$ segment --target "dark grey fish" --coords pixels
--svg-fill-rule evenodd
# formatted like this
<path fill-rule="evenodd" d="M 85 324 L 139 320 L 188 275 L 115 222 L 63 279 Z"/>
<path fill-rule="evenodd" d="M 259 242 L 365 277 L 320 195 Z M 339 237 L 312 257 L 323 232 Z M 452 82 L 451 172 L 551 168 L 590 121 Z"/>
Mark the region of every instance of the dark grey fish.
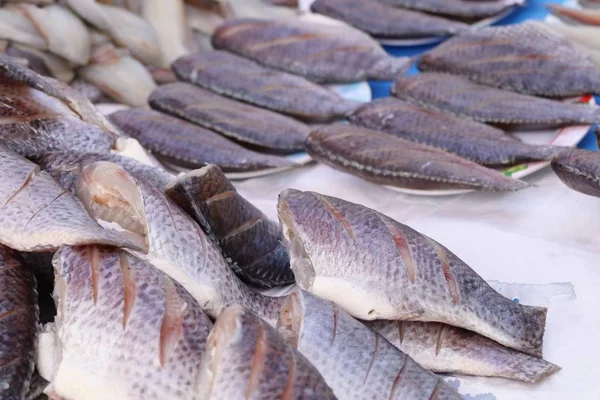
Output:
<path fill-rule="evenodd" d="M 304 120 L 317 121 L 328 121 L 342 118 L 361 104 L 344 98 L 324 87 L 314 83 L 302 77 L 268 68 L 228 52 L 220 51 L 207 51 L 184 56 L 176 60 L 171 66 L 180 79 L 184 80 L 213 91 L 242 101 L 291 115 Z"/>
<path fill-rule="evenodd" d="M 35 361 L 37 330 L 38 317 L 37 296 L 35 288 L 35 279 L 31 271 L 26 268 L 24 262 L 17 252 L 0 245 L 0 398 L 10 400 L 24 398 L 28 392 L 34 368 Z"/>
<path fill-rule="evenodd" d="M 432 146 L 449 152 L 483 165 L 499 166 L 532 161 L 548 160 L 567 148 L 554 146 L 540 146 L 523 143 L 505 134 L 501 130 L 467 119 L 456 117 L 436 111 L 432 111 L 417 105 L 392 98 L 385 98 L 367 104 L 360 108 L 349 117 L 350 122 L 354 125 L 389 133 L 397 137 Z"/>
<path fill-rule="evenodd" d="M 246 149 L 211 131 L 170 116 L 154 111 L 138 109 L 133 109 L 116 112 L 110 115 L 111 121 L 128 134 L 140 141 L 140 143 L 163 159 L 174 165 L 186 168 L 198 168 L 208 164 L 213 164 L 217 165 L 227 172 L 238 171 L 249 171 L 273 168 L 292 168 L 295 164 L 283 158 L 259 153 Z"/>
<path fill-rule="evenodd" d="M 345 26 L 317 23 L 300 20 L 270 21 L 254 19 L 239 19 L 227 21 L 213 33 L 212 41 L 214 48 L 227 50 L 253 60 L 267 66 L 302 76 L 317 82 L 332 83 L 343 83 L 361 81 L 366 79 L 383 80 L 393 80 L 397 74 L 405 68 L 410 61 L 406 58 L 396 58 L 387 54 L 376 41 L 361 32 Z"/>
<path fill-rule="evenodd" d="M 303 150 L 305 141 L 310 129 L 307 125 L 286 116 L 227 98 L 187 83 L 180 82 L 161 86 L 152 92 L 148 100 L 151 107 L 155 109 L 187 120 L 195 124 L 215 131 L 227 137 L 243 144 L 272 152 L 285 153 L 290 153 Z"/>
<path fill-rule="evenodd" d="M 499 88 L 537 96 L 561 98 L 589 94 L 600 93 L 600 68 L 590 59 L 575 48 L 565 37 L 538 23 L 526 22 L 520 24 L 480 29 L 452 38 L 421 57 L 418 63 L 419 68 L 424 71 L 447 72 L 464 76 L 475 82 Z"/>
<path fill-rule="evenodd" d="M 573 190 L 596 197 L 600 197 L 600 153 L 582 149 L 574 149 L 558 156 L 553 159 L 551 164 L 552 168 L 561 181 Z"/>
<path fill-rule="evenodd" d="M 453 35 L 468 30 L 468 25 L 440 17 L 406 9 L 397 8 L 379 1 L 347 0 L 316 0 L 311 6 L 311 10 L 345 22 L 376 37 L 395 39 Z"/>
<path fill-rule="evenodd" d="M 268 288 L 294 283 L 294 276 L 289 264 L 289 256 L 282 242 L 283 238 L 279 224 L 270 220 L 258 209 L 240 195 L 218 167 L 211 165 L 178 178 L 166 189 L 166 194 L 202 226 L 207 234 L 214 234 L 225 257 L 233 260 L 235 273 L 245 282 L 258 287 Z"/>
<path fill-rule="evenodd" d="M 382 2 L 393 6 L 402 7 L 455 18 L 471 20 L 491 17 L 501 13 L 512 7 L 523 4 L 524 0 L 506 0 L 484 1 L 460 0 L 379 0 Z"/>
<path fill-rule="evenodd" d="M 446 189 L 469 189 L 489 191 L 514 191 L 528 187 L 528 183 L 507 177 L 500 173 L 439 149 L 398 138 L 386 133 L 349 125 L 335 124 L 312 131 L 307 141 L 307 148 L 310 155 L 316 160 L 332 167 L 372 182 L 390 186 L 423 190 Z"/>
<path fill-rule="evenodd" d="M 109 153 L 84 153 L 61 151 L 57 151 L 44 154 L 31 160 L 37 164 L 46 171 L 65 189 L 75 193 L 77 179 L 81 170 L 86 165 L 98 161 L 107 161 L 115 163 L 121 166 L 128 172 L 134 175 L 141 176 L 160 189 L 164 189 L 174 177 L 174 176 L 160 168 L 149 166 L 127 157 Z"/>
<path fill-rule="evenodd" d="M 52 77 L 53 75 L 51 71 L 48 67 L 43 59 L 32 52 L 26 51 L 23 49 L 13 45 L 9 44 L 4 53 L 11 57 L 16 58 L 27 60 L 27 64 L 28 68 L 43 76 L 48 76 Z"/>
<path fill-rule="evenodd" d="M 539 98 L 481 85 L 474 83 L 463 77 L 439 73 L 422 73 L 407 77 L 401 77 L 397 80 L 392 88 L 392 94 L 399 98 L 422 106 L 429 109 L 439 110 L 459 116 L 470 118 L 477 121 L 505 125 L 563 125 L 586 124 L 600 122 L 600 108 L 586 104 L 575 104 Z"/>

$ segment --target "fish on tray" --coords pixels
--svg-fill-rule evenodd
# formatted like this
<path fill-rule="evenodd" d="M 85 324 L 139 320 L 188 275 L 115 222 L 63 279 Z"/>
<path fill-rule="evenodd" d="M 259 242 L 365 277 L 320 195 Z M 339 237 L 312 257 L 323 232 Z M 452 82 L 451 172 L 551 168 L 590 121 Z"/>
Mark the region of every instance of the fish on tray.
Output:
<path fill-rule="evenodd" d="M 358 107 L 360 103 L 342 98 L 336 93 L 320 85 L 314 83 L 302 77 L 262 66 L 252 61 L 224 51 L 209 51 L 188 55 L 177 59 L 171 66 L 179 78 L 204 88 L 232 98 L 293 116 L 308 121 L 329 121 L 342 118 Z"/>
<path fill-rule="evenodd" d="M 348 117 L 352 125 L 385 132 L 397 137 L 438 148 L 483 165 L 500 166 L 533 161 L 548 160 L 566 148 L 554 146 L 546 146 L 526 144 L 493 127 L 467 119 L 455 117 L 451 115 L 427 109 L 417 105 L 393 98 L 376 100 L 361 107 Z"/>
<path fill-rule="evenodd" d="M 514 302 L 495 291 L 477 273 L 450 251 L 434 240 L 382 214 L 361 205 L 312 192 L 305 192 L 289 189 L 279 194 L 278 211 L 296 280 L 300 288 L 335 303 L 355 317 L 366 320 L 386 319 L 444 323 L 473 331 L 504 345 L 541 358 L 547 308 L 526 306 Z"/>
<path fill-rule="evenodd" d="M 400 77 L 394 84 L 391 91 L 393 96 L 432 110 L 437 110 L 483 122 L 504 125 L 566 125 L 589 124 L 600 122 L 600 108 L 586 104 L 575 104 L 540 98 L 494 88 L 474 83 L 463 77 L 441 73 L 422 73 L 407 77 Z"/>
<path fill-rule="evenodd" d="M 38 325 L 38 311 L 36 285 L 33 273 L 26 267 L 24 262 L 17 252 L 0 245 L 0 387 L 0 399 L 24 399 L 29 390 L 35 363 L 36 343 Z"/>
<path fill-rule="evenodd" d="M 223 400 L 244 399 L 271 400 L 282 399 L 335 400 L 335 396 L 319 371 L 303 355 L 286 343 L 280 333 L 251 312 L 238 305 L 233 305 L 222 313 L 215 323 L 214 327 L 208 338 L 207 349 L 204 354 L 198 379 L 199 399 Z"/>
<path fill-rule="evenodd" d="M 380 334 L 392 344 L 414 359 L 425 368 L 437 373 L 446 373 L 493 377 L 501 377 L 531 383 L 537 383 L 560 370 L 558 366 L 544 360 L 509 348 L 476 333 L 463 329 L 444 324 L 433 322 L 389 321 L 380 320 L 366 322 L 367 326 Z"/>
<path fill-rule="evenodd" d="M 228 98 L 188 83 L 179 82 L 161 86 L 152 93 L 148 100 L 150 106 L 154 109 L 186 120 L 207 129 L 215 131 L 228 138 L 252 147 L 270 152 L 286 154 L 304 150 L 304 142 L 310 131 L 308 126 L 287 116 Z"/>
<path fill-rule="evenodd" d="M 43 334 L 53 339 L 40 342 L 40 357 L 48 366 L 39 372 L 51 383 L 46 392 L 51 398 L 82 400 L 88 398 L 89 391 L 100 391 L 96 398 L 101 399 L 198 399 L 195 377 L 200 373 L 200 364 L 212 323 L 189 293 L 178 283 L 146 262 L 124 251 L 110 247 L 92 246 L 62 247 L 55 256 L 54 269 L 56 280 L 54 296 L 59 312 L 52 328 Z"/>
<path fill-rule="evenodd" d="M 436 36 L 445 36 L 460 33 L 469 29 L 468 25 L 440 17 L 406 9 L 397 8 L 379 1 L 347 0 L 316 0 L 311 6 L 312 11 L 343 21 L 378 38 L 397 39 Z"/>
<path fill-rule="evenodd" d="M 396 58 L 388 55 L 378 43 L 367 35 L 349 26 L 301 20 L 270 21 L 255 19 L 238 19 L 227 21 L 216 30 L 212 38 L 213 46 L 217 49 L 227 50 L 253 60 L 267 66 L 302 76 L 314 81 L 324 83 L 344 83 L 362 81 L 366 79 L 381 80 L 393 80 L 409 63 L 409 58 Z"/>
<path fill-rule="evenodd" d="M 471 161 L 435 148 L 396 137 L 387 133 L 364 128 L 341 124 L 336 124 L 313 130 L 307 141 L 307 150 L 313 159 L 337 169 L 382 185 L 421 190 L 452 189 L 468 189 L 488 191 L 515 191 L 528 187 L 528 183 L 508 177 L 494 170 L 486 168 Z"/>
<path fill-rule="evenodd" d="M 573 190 L 596 197 L 600 197 L 600 153 L 583 149 L 573 149 L 554 158 L 551 164 L 552 168 L 561 181 Z"/>
<path fill-rule="evenodd" d="M 321 299 L 309 293 L 297 289 L 286 298 L 281 310 L 278 327 L 286 339 L 318 369 L 339 399 L 361 399 L 384 400 L 419 399 L 460 400 L 461 396 L 441 378 L 424 368 L 408 356 L 332 302 Z"/>
<path fill-rule="evenodd" d="M 406 8 L 453 18 L 471 20 L 487 18 L 495 16 L 515 6 L 524 4 L 524 0 L 507 0 L 485 1 L 459 0 L 381 0 L 383 3 L 394 6 Z"/>
<path fill-rule="evenodd" d="M 130 109 L 116 112 L 110 115 L 111 121 L 129 135 L 138 140 L 141 144 L 174 168 L 197 168 L 209 164 L 217 165 L 227 172 L 242 171 L 253 171 L 274 168 L 290 168 L 296 165 L 282 157 L 258 153 L 244 148 L 214 132 L 171 116 L 156 111 L 139 109 Z"/>
<path fill-rule="evenodd" d="M 464 76 L 477 83 L 537 96 L 561 98 L 600 93 L 600 68 L 584 54 L 578 51 L 566 38 L 541 24 L 534 22 L 525 22 L 520 24 L 479 29 L 450 39 L 421 57 L 418 63 L 418 68 L 424 71 L 446 72 Z"/>
<path fill-rule="evenodd" d="M 268 288 L 294 283 L 294 276 L 289 264 L 289 256 L 282 242 L 283 238 L 280 225 L 270 220 L 258 209 L 240 195 L 232 184 L 217 166 L 211 165 L 191 172 L 174 180 L 166 190 L 166 195 L 184 210 L 209 234 L 214 234 L 225 257 L 232 260 L 236 274 L 244 281 L 257 287 Z"/>
<path fill-rule="evenodd" d="M 145 260 L 150 262 L 184 286 L 198 302 L 208 315 L 215 318 L 227 307 L 232 304 L 240 304 L 275 324 L 278 309 L 283 299 L 264 296 L 253 290 L 239 280 L 223 256 L 217 244 L 205 234 L 197 223 L 173 202 L 160 190 L 141 177 L 130 174 L 121 167 L 113 163 L 101 161 L 84 166 L 77 183 L 77 193 L 91 216 L 97 220 L 114 223 L 120 226 L 119 233 L 126 237 L 133 237 L 146 244 L 147 254 L 137 254 Z"/>

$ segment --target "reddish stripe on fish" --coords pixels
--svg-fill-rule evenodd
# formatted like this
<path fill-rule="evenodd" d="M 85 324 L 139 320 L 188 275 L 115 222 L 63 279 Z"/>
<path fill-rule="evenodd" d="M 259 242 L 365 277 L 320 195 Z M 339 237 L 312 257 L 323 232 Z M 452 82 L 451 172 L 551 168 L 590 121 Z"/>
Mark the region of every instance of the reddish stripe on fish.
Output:
<path fill-rule="evenodd" d="M 408 365 L 411 360 L 407 355 L 404 360 L 404 363 L 393 382 L 390 393 L 389 400 L 393 400 L 396 399 L 396 394 L 399 388 L 398 387 L 401 380 L 404 372 Z"/>
<path fill-rule="evenodd" d="M 439 330 L 437 335 L 436 348 L 435 352 L 436 356 L 438 355 L 442 347 L 443 341 L 443 333 L 444 335 L 446 325 L 444 324 L 439 324 Z"/>
<path fill-rule="evenodd" d="M 296 378 L 296 356 L 295 352 L 291 352 L 291 360 L 288 375 L 284 389 L 282 394 L 280 400 L 290 400 L 295 399 L 294 385 Z"/>
<path fill-rule="evenodd" d="M 403 232 L 401 231 L 395 226 L 385 219 L 379 216 L 380 219 L 384 224 L 386 228 L 390 234 L 406 267 L 406 271 L 409 279 L 413 284 L 416 280 L 416 270 L 414 260 L 414 258 L 407 240 Z"/>
<path fill-rule="evenodd" d="M 91 275 L 92 293 L 94 304 L 98 303 L 97 302 L 98 296 L 98 286 L 99 272 L 99 268 L 98 251 L 96 246 L 89 248 L 90 265 L 91 269 Z"/>
<path fill-rule="evenodd" d="M 438 400 L 440 391 L 441 390 L 440 385 L 441 381 L 438 381 L 435 388 L 430 397 L 429 400 Z"/>
<path fill-rule="evenodd" d="M 403 321 L 398 321 L 397 323 L 397 327 L 399 339 L 401 344 L 403 343 L 405 334 L 405 326 Z"/>
<path fill-rule="evenodd" d="M 334 341 L 335 342 L 337 331 L 338 319 L 339 315 L 339 311 L 336 305 L 334 303 L 333 305 L 333 332 L 331 344 L 333 345 Z"/>
<path fill-rule="evenodd" d="M 134 305 L 136 297 L 136 290 L 135 281 L 131 273 L 130 268 L 128 256 L 124 253 L 122 251 L 119 255 L 119 260 L 123 278 L 124 300 L 123 323 L 123 329 L 125 329 L 130 315 Z"/>
<path fill-rule="evenodd" d="M 366 383 L 370 373 L 370 371 L 375 360 L 378 354 L 379 346 L 380 335 L 376 333 L 374 333 L 375 341 L 375 348 L 373 352 L 372 356 L 363 381 L 363 385 Z"/>
<path fill-rule="evenodd" d="M 39 166 L 36 166 L 32 171 L 26 178 L 22 186 L 9 197 L 3 206 L 4 207 L 10 203 L 17 195 L 28 187 L 36 176 L 41 170 Z"/>
<path fill-rule="evenodd" d="M 265 359 L 267 351 L 266 334 L 264 327 L 260 323 L 258 326 L 258 333 L 253 355 L 248 385 L 245 398 L 249 400 L 258 386 L 261 378 L 265 363 Z"/>
<path fill-rule="evenodd" d="M 237 194 L 235 190 L 229 190 L 231 191 L 227 191 L 220 193 L 219 193 L 205 200 L 205 204 L 210 205 L 211 203 L 219 201 L 236 195 Z"/>
<path fill-rule="evenodd" d="M 260 216 L 249 220 L 243 224 L 234 229 L 225 235 L 221 240 L 224 241 L 234 236 L 246 231 L 250 229 L 261 222 L 263 220 L 263 216 Z"/>
<path fill-rule="evenodd" d="M 342 212 L 341 212 L 332 204 L 327 199 L 320 195 L 316 195 L 317 200 L 323 204 L 326 208 L 330 215 L 332 215 L 342 226 L 351 239 L 355 241 L 355 236 L 352 229 L 351 225 L 349 221 Z"/>
<path fill-rule="evenodd" d="M 174 283 L 168 277 L 164 276 L 163 281 L 165 297 L 165 310 L 161 324 L 159 350 L 159 359 L 161 367 L 165 366 L 176 347 L 180 339 L 183 332 L 183 325 L 187 304 L 180 298 Z"/>
<path fill-rule="evenodd" d="M 453 304 L 458 304 L 459 298 L 459 292 L 458 285 L 454 276 L 451 271 L 447 258 L 447 254 L 445 250 L 436 242 L 430 239 L 430 240 L 440 262 L 441 263 L 442 271 L 452 298 Z"/>

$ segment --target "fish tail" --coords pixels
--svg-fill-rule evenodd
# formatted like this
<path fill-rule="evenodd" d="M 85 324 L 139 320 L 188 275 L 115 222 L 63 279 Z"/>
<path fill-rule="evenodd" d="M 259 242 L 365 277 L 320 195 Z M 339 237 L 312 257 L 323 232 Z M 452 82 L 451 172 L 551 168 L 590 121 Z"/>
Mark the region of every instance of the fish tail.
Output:
<path fill-rule="evenodd" d="M 371 79 L 382 80 L 395 80 L 397 77 L 404 76 L 412 66 L 417 58 L 401 57 L 392 57 L 390 56 L 375 63 L 369 72 L 369 76 Z"/>
<path fill-rule="evenodd" d="M 529 383 L 537 383 L 560 370 L 560 367 L 541 358 L 533 357 L 519 352 L 519 357 L 515 361 L 515 365 L 511 365 L 510 371 L 508 371 L 507 378 L 514 379 Z"/>
<path fill-rule="evenodd" d="M 542 357 L 543 339 L 545 329 L 547 313 L 547 308 L 543 307 L 529 306 L 523 306 L 523 319 L 526 335 L 525 340 L 527 348 L 522 350 L 536 357 Z"/>

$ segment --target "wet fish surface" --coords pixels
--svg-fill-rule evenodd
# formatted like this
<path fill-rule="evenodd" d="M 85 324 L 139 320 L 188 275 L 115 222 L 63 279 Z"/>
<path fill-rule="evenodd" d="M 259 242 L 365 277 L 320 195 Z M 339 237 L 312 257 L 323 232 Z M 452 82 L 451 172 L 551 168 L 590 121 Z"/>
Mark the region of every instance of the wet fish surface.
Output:
<path fill-rule="evenodd" d="M 130 109 L 116 112 L 110 115 L 111 121 L 125 132 L 139 141 L 142 145 L 173 165 L 188 168 L 196 168 L 211 164 L 217 165 L 227 172 L 240 171 L 251 171 L 272 168 L 292 167 L 294 164 L 284 158 L 255 152 L 244 148 L 214 132 L 159 112 L 139 109 Z"/>
<path fill-rule="evenodd" d="M 227 50 L 267 66 L 302 76 L 314 81 L 324 83 L 344 83 L 361 81 L 366 79 L 383 80 L 393 80 L 398 73 L 407 67 L 408 58 L 395 58 L 388 55 L 377 42 L 362 33 L 347 27 L 304 21 L 269 21 L 254 19 L 238 19 L 226 22 L 217 29 L 212 38 L 213 46 L 217 49 Z"/>
<path fill-rule="evenodd" d="M 294 283 L 294 276 L 289 264 L 289 256 L 282 242 L 283 238 L 280 225 L 270 220 L 258 209 L 240 195 L 232 184 L 217 166 L 212 165 L 189 173 L 174 180 L 166 190 L 167 195 L 202 226 L 207 222 L 209 232 L 214 234 L 225 257 L 231 259 L 235 265 L 234 271 L 245 282 L 261 288 L 268 288 Z"/>
<path fill-rule="evenodd" d="M 77 184 L 77 193 L 88 211 L 95 219 L 118 224 L 121 228 L 120 234 L 146 243 L 147 254 L 137 254 L 157 267 L 186 288 L 210 317 L 216 318 L 229 305 L 240 304 L 256 313 L 266 320 L 274 322 L 282 299 L 264 296 L 253 290 L 239 280 L 223 257 L 219 248 L 202 230 L 194 220 L 163 193 L 141 177 L 132 175 L 116 164 L 101 161 L 84 166 Z"/>
<path fill-rule="evenodd" d="M 596 152 L 583 149 L 573 149 L 554 158 L 551 164 L 552 168 L 561 181 L 573 190 L 596 197 L 600 197 L 600 155 Z"/>
<path fill-rule="evenodd" d="M 418 63 L 418 68 L 424 71 L 446 72 L 464 76 L 477 83 L 536 96 L 562 98 L 596 93 L 600 93 L 600 68 L 591 60 L 577 50 L 565 37 L 538 23 L 525 22 L 517 25 L 483 28 L 452 38 L 421 57 Z"/>
<path fill-rule="evenodd" d="M 234 54 L 222 51 L 209 51 L 188 55 L 177 59 L 171 66 L 179 78 L 217 93 L 309 121 L 328 121 L 342 118 L 357 107 L 360 103 L 344 99 L 334 92 L 302 77 L 268 68 Z"/>
<path fill-rule="evenodd" d="M 37 297 L 35 280 L 32 272 L 25 267 L 25 263 L 18 253 L 9 248 L 0 245 L 0 398 L 10 400 L 24 398 L 28 391 L 34 369 L 36 346 L 38 315 Z"/>
<path fill-rule="evenodd" d="M 278 331 L 249 311 L 238 305 L 234 305 L 224 311 L 217 320 L 208 340 L 208 345 L 202 363 L 199 385 L 202 389 L 200 398 L 213 400 L 248 399 L 275 400 L 279 399 L 334 400 L 335 396 L 317 369 L 301 354 L 287 344 Z"/>
<path fill-rule="evenodd" d="M 504 125 L 564 125 L 589 124 L 600 122 L 600 108 L 586 104 L 574 104 L 530 96 L 476 84 L 463 77 L 440 73 L 422 73 L 408 77 L 400 77 L 391 88 L 393 96 L 429 109 L 437 110 L 483 122 Z"/>
<path fill-rule="evenodd" d="M 207 129 L 213 130 L 228 138 L 243 144 L 268 151 L 280 153 L 291 153 L 304 150 L 304 142 L 310 130 L 308 126 L 287 116 L 236 101 L 187 83 L 180 82 L 161 86 L 152 93 L 149 98 L 149 103 L 152 108 L 181 118 Z"/>
<path fill-rule="evenodd" d="M 152 398 L 200 399 L 195 379 L 200 370 L 200 362 L 212 324 L 199 305 L 182 286 L 146 262 L 124 251 L 109 247 L 82 246 L 61 248 L 55 257 L 54 264 L 56 279 L 55 296 L 58 312 L 54 327 L 55 345 L 41 348 L 50 358 L 54 354 L 54 367 L 46 378 L 51 382 L 46 392 L 58 397 L 76 400 L 88 398 L 90 390 L 98 391 L 93 398 L 100 399 Z"/>
<path fill-rule="evenodd" d="M 287 297 L 282 308 L 277 326 L 284 335 L 321 373 L 338 398 L 343 399 L 370 399 L 374 400 L 403 399 L 463 399 L 460 395 L 441 378 L 428 371 L 376 333 L 352 317 L 333 303 L 297 289 Z"/>
<path fill-rule="evenodd" d="M 361 107 L 348 118 L 353 125 L 389 133 L 397 137 L 438 148 L 483 165 L 500 166 L 533 161 L 548 160 L 567 148 L 526 144 L 517 140 L 498 129 L 464 118 L 459 118 L 440 112 L 432 111 L 417 105 L 393 98 L 386 98 L 371 102 Z"/>
<path fill-rule="evenodd" d="M 291 265 L 300 288 L 337 304 L 355 317 L 366 320 L 386 319 L 444 323 L 473 331 L 504 345 L 541 358 L 547 308 L 517 304 L 495 291 L 477 273 L 450 251 L 432 239 L 386 216 L 364 206 L 312 192 L 285 190 L 279 196 L 278 213 L 290 253 Z"/>
<path fill-rule="evenodd" d="M 522 0 L 477 1 L 463 0 L 383 0 L 381 2 L 394 6 L 417 10 L 429 13 L 442 15 L 450 17 L 471 20 L 492 17 L 518 5 L 524 4 Z"/>
<path fill-rule="evenodd" d="M 392 344 L 413 358 L 422 366 L 433 372 L 496 377 L 501 377 L 531 383 L 537 383 L 560 370 L 560 367 L 542 359 L 505 347 L 490 339 L 470 331 L 444 324 L 432 322 L 391 321 L 372 321 L 365 324 L 380 334 Z"/>
<path fill-rule="evenodd" d="M 80 202 L 69 192 L 61 187 L 47 172 L 41 171 L 37 165 L 11 151 L 0 146 L 0 179 L 3 183 L 0 192 L 0 227 L 0 243 L 20 251 L 46 251 L 55 250 L 60 246 L 66 245 L 96 243 L 141 249 L 138 243 L 132 242 L 118 235 L 104 229 L 92 220 Z"/>
<path fill-rule="evenodd" d="M 440 17 L 406 9 L 397 8 L 381 2 L 365 2 L 361 0 L 317 0 L 310 5 L 312 11 L 346 22 L 355 27 L 376 37 L 395 39 L 453 35 L 467 30 L 468 26 L 463 23 L 450 20 Z"/>
<path fill-rule="evenodd" d="M 507 177 L 500 173 L 439 149 L 402 139 L 386 133 L 364 128 L 341 124 L 336 124 L 317 129 L 312 132 L 307 141 L 307 150 L 313 159 L 337 169 L 379 184 L 396 187 L 424 190 L 447 189 L 469 189 L 489 191 L 514 191 L 528 187 L 528 183 Z"/>

